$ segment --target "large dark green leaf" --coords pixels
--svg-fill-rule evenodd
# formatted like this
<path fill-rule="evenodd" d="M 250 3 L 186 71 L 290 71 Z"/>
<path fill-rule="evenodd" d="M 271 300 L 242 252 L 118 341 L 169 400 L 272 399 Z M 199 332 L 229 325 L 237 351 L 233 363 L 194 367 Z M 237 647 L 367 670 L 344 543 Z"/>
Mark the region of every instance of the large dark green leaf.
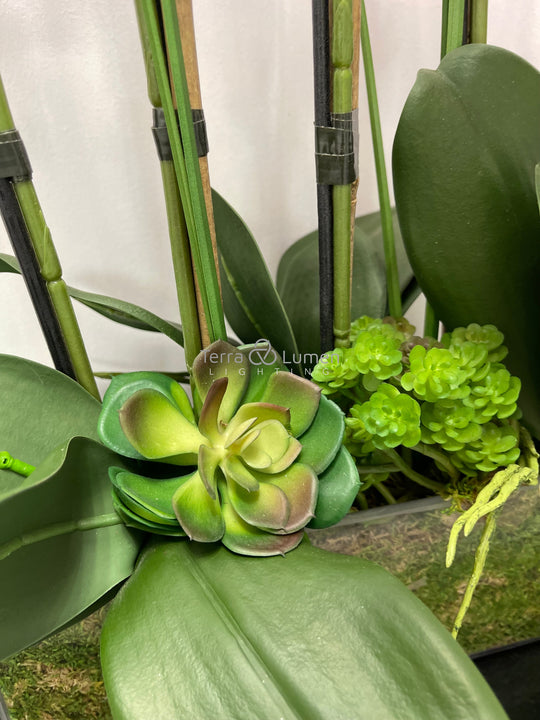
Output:
<path fill-rule="evenodd" d="M 111 488 L 107 470 L 109 465 L 121 463 L 121 459 L 97 443 L 97 421 L 101 405 L 76 383 L 57 371 L 20 358 L 0 356 L 0 394 L 2 405 L 0 416 L 0 449 L 38 467 L 27 479 L 8 471 L 0 471 L 0 545 L 50 524 L 81 519 L 113 512 Z M 40 542 L 18 550 L 0 562 L 0 657 L 6 657 L 44 637 L 82 613 L 130 574 L 139 546 L 138 540 L 121 526 L 76 533 Z"/>
<path fill-rule="evenodd" d="M 84 390 L 74 381 L 53 369 L 14 356 L 0 355 L 0 451 L 7 451 L 13 456 L 35 466 L 39 465 L 54 449 L 76 436 L 83 436 L 98 440 L 97 425 L 101 404 Z M 32 482 L 30 478 L 26 479 L 3 469 L 0 473 L 0 498 Z"/>
<path fill-rule="evenodd" d="M 540 74 L 524 60 L 501 48 L 470 44 L 446 55 L 437 71 L 421 71 L 405 105 L 394 142 L 394 184 L 400 224 L 410 259 L 424 293 L 448 329 L 474 322 L 495 324 L 504 332 L 509 349 L 508 366 L 524 381 L 520 404 L 531 427 L 540 437 L 540 282 L 540 220 L 535 190 L 535 165 L 540 159 Z"/>
<path fill-rule="evenodd" d="M 53 524 L 84 520 L 114 513 L 107 467 L 118 462 L 117 456 L 89 438 L 75 438 L 58 448 L 30 475 L 25 487 L 0 499 L 0 658 L 5 658 L 36 642 L 96 607 L 100 600 L 107 601 L 109 592 L 131 574 L 140 546 L 140 537 L 121 525 L 74 532 L 27 545 L 1 560 L 4 545 Z"/>
<path fill-rule="evenodd" d="M 83 304 L 109 319 L 124 325 L 147 331 L 159 332 L 167 336 L 179 345 L 183 346 L 183 333 L 180 325 L 163 319 L 151 312 L 135 304 L 111 297 L 84 291 L 68 286 L 69 295 Z M 0 253 L 0 272 L 20 273 L 19 265 L 14 257 Z"/>
<path fill-rule="evenodd" d="M 318 232 L 313 232 L 297 241 L 286 251 L 281 259 L 277 276 L 277 287 L 292 325 L 301 354 L 320 353 L 319 320 L 319 303 Z M 382 317 L 387 314 L 386 278 L 380 214 L 376 212 L 356 219 L 355 226 L 353 265 L 352 318 L 368 315 L 375 317 Z M 394 224 L 401 288 L 408 291 L 407 297 L 409 304 L 415 298 L 412 292 L 413 276 L 401 240 L 397 219 L 394 212 Z"/>
<path fill-rule="evenodd" d="M 114 720 L 147 720 L 149 714 L 162 720 L 223 718 L 269 720 L 341 720 L 356 718 L 375 720 L 502 720 L 507 717 L 471 661 L 424 605 L 382 568 L 359 559 L 331 554 L 303 544 L 285 557 L 258 559 L 235 556 L 223 548 L 181 542 L 157 542 L 145 555 L 134 574 L 114 600 L 102 634 L 102 666 Z"/>
<path fill-rule="evenodd" d="M 238 337 L 245 343 L 254 343 L 261 339 L 268 339 L 272 346 L 290 362 L 294 354 L 298 355 L 296 341 L 288 318 L 257 244 L 244 222 L 233 209 L 217 192 L 213 191 L 213 201 L 217 241 L 220 258 L 223 300 L 227 318 Z"/>

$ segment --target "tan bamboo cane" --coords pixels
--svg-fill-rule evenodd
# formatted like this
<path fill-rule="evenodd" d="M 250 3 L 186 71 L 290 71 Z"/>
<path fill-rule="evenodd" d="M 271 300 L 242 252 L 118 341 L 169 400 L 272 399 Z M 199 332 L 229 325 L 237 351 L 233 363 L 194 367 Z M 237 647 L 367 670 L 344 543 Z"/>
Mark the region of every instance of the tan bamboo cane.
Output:
<path fill-rule="evenodd" d="M 192 110 L 202 110 L 202 101 L 198 65 L 193 15 L 192 0 L 176 0 L 176 5 L 182 42 L 182 49 L 183 53 L 190 100 Z M 202 182 L 215 261 L 219 279 L 219 271 L 216 236 L 212 202 L 208 160 L 207 156 L 201 156 L 199 160 Z M 194 273 L 202 342 L 203 348 L 209 344 L 209 335 L 196 274 Z"/>

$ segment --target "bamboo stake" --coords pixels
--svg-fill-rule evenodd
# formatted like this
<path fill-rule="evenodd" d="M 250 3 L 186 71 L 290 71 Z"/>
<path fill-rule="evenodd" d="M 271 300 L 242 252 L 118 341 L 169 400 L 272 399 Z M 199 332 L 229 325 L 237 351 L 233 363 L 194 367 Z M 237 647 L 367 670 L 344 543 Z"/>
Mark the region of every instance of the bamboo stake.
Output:
<path fill-rule="evenodd" d="M 334 266 L 334 334 L 336 347 L 348 347 L 351 317 L 351 252 L 350 248 L 351 236 L 350 230 L 351 206 L 351 185 L 347 184 L 333 186 Z M 333 114 L 352 113 L 352 74 L 351 65 L 353 61 L 353 21 L 352 0 L 334 0 L 333 5 L 332 36 L 333 94 Z"/>
<path fill-rule="evenodd" d="M 176 0 L 179 27 L 181 35 L 188 90 L 192 110 L 202 110 L 202 101 L 198 65 L 193 13 L 192 0 Z M 220 284 L 217 244 L 212 199 L 208 159 L 206 155 L 198 157 L 212 246 L 218 279 Z M 195 273 L 195 282 L 203 348 L 209 344 L 209 335 L 197 276 Z"/>
<path fill-rule="evenodd" d="M 174 0 L 161 0 L 163 25 L 170 66 L 170 80 L 178 102 L 178 118 L 180 135 L 177 131 L 173 109 L 169 105 L 169 92 L 164 83 L 167 99 L 161 91 L 167 125 L 171 138 L 171 147 L 181 197 L 185 212 L 191 249 L 195 267 L 195 275 L 199 278 L 202 302 L 208 327 L 210 342 L 226 338 L 226 334 L 222 303 L 202 181 L 196 142 L 176 7 Z M 157 29 L 154 25 L 152 34 L 157 41 Z"/>
<path fill-rule="evenodd" d="M 471 4 L 471 24 L 470 43 L 487 43 L 488 7 L 488 0 L 470 0 Z"/>
<path fill-rule="evenodd" d="M 74 311 L 63 279 L 61 266 L 33 184 L 31 180 L 13 178 L 12 182 L 2 180 L 4 207 L 8 212 L 5 221 L 37 314 L 56 368 L 76 380 L 99 401 L 100 397 Z M 14 130 L 14 123 L 0 77 L 0 132 Z"/>
<path fill-rule="evenodd" d="M 176 289 L 182 325 L 184 332 L 184 348 L 187 368 L 191 368 L 194 359 L 202 348 L 198 310 L 194 282 L 194 274 L 185 218 L 179 195 L 173 160 L 160 158 L 160 163 L 165 199 Z M 135 1 L 146 72 L 149 98 L 154 109 L 161 108 L 162 103 L 158 87 L 154 62 L 149 43 L 148 30 L 142 9 L 142 0 Z"/>

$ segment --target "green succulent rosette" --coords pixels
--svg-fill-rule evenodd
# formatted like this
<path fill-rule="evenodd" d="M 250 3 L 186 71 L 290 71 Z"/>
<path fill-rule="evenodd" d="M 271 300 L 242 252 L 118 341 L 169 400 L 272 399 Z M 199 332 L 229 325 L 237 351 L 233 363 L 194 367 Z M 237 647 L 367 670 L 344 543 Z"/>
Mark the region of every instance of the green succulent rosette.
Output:
<path fill-rule="evenodd" d="M 488 351 L 484 346 L 470 342 L 465 342 L 452 348 L 442 348 L 434 347 L 427 349 L 421 345 L 414 346 L 409 352 L 409 369 L 401 378 L 401 385 L 407 392 L 413 392 L 418 399 L 433 402 L 444 399 L 463 399 L 470 394 L 469 381 L 479 381 L 489 372 L 489 365 L 486 361 Z"/>
<path fill-rule="evenodd" d="M 155 472 L 142 474 L 113 467 L 110 471 L 116 510 L 128 525 L 153 533 L 176 536 L 187 535 L 190 539 L 208 543 L 221 541 L 228 549 L 241 554 L 261 556 L 284 554 L 300 544 L 305 526 L 325 527 L 338 521 L 350 508 L 360 484 L 354 462 L 343 446 L 344 413 L 311 382 L 288 372 L 271 347 L 258 345 L 238 348 L 219 340 L 197 356 L 192 367 L 195 411 L 182 387 L 166 375 L 148 372 L 129 373 L 114 378 L 104 398 L 98 431 L 103 444 L 133 461 L 152 461 Z"/>
<path fill-rule="evenodd" d="M 497 329 L 494 325 L 480 325 L 476 323 L 472 323 L 465 327 L 461 327 L 455 328 L 452 332 L 443 334 L 441 341 L 444 346 L 448 348 L 455 347 L 470 342 L 484 346 L 487 351 L 487 360 L 490 362 L 499 362 L 505 358 L 508 353 L 508 349 L 503 345 L 504 337 L 503 333 Z"/>
<path fill-rule="evenodd" d="M 394 448 L 400 445 L 411 447 L 417 445 L 421 437 L 420 423 L 421 411 L 420 406 L 415 399 L 401 392 L 395 387 L 387 383 L 382 383 L 366 403 L 354 407 L 354 417 L 361 421 L 363 427 L 371 436 L 371 441 L 377 449 Z M 358 438 L 362 437 L 360 433 L 360 429 L 357 424 L 356 430 Z"/>

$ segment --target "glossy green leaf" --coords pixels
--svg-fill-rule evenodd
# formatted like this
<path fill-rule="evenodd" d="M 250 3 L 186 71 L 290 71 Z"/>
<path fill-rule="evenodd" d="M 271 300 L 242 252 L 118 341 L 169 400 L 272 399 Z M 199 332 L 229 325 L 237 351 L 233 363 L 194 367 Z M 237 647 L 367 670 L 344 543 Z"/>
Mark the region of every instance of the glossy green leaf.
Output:
<path fill-rule="evenodd" d="M 113 603 L 102 633 L 102 669 L 114 720 L 147 720 L 149 712 L 162 720 L 224 718 L 268 720 L 331 720 L 364 717 L 370 720 L 487 720 L 506 720 L 506 715 L 472 662 L 425 606 L 384 569 L 360 559 L 327 553 L 305 543 L 285 557 L 261 558 L 237 557 L 225 549 L 180 542 L 154 543 Z"/>
<path fill-rule="evenodd" d="M 227 319 L 238 336 L 244 343 L 254 343 L 261 339 L 267 339 L 280 354 L 284 353 L 291 361 L 294 354 L 298 359 L 298 351 L 295 338 L 289 320 L 260 251 L 253 237 L 243 221 L 232 208 L 217 192 L 213 191 L 213 202 L 217 241 L 220 259 L 223 298 Z"/>
<path fill-rule="evenodd" d="M 282 256 L 277 273 L 277 287 L 295 334 L 300 352 L 304 355 L 314 354 L 305 361 L 306 366 L 312 366 L 318 361 L 316 356 L 320 351 L 319 324 L 319 298 L 318 233 L 313 232 L 294 243 Z M 354 243 L 352 301 L 351 315 L 354 320 L 364 314 L 374 317 L 382 317 L 387 314 L 386 276 L 380 214 L 376 212 L 356 219 Z M 407 290 L 407 297 L 410 302 L 415 297 L 412 285 L 412 273 L 401 240 L 397 218 L 394 213 L 394 230 L 396 238 L 396 249 L 402 291 Z"/>
<path fill-rule="evenodd" d="M 302 449 L 298 462 L 310 465 L 317 474 L 322 473 L 333 460 L 341 446 L 345 426 L 344 419 L 344 414 L 336 404 L 325 396 L 321 394 L 318 412 L 314 421 L 308 430 L 301 437 Z"/>
<path fill-rule="evenodd" d="M 8 451 L 12 456 L 37 467 L 56 448 L 75 436 L 84 436 L 97 440 L 97 422 L 101 406 L 99 402 L 84 390 L 79 384 L 57 371 L 28 360 L 6 355 L 0 355 L 0 451 Z M 33 483 L 32 476 L 25 478 L 3 469 L 0 473 L 0 498 Z"/>
<path fill-rule="evenodd" d="M 319 477 L 319 488 L 315 516 L 307 527 L 314 528 L 324 528 L 333 525 L 341 520 L 349 511 L 360 488 L 360 479 L 354 460 L 348 451 L 343 446 L 331 464 Z"/>
<path fill-rule="evenodd" d="M 393 163 L 395 192 L 401 228 L 413 268 L 431 305 L 448 330 L 474 322 L 495 324 L 504 334 L 509 353 L 506 363 L 524 382 L 520 402 L 526 421 L 540 437 L 540 376 L 537 359 L 540 354 L 540 219 L 535 189 L 535 165 L 540 157 L 540 75 L 531 65 L 507 50 L 474 43 L 447 54 L 436 71 L 421 71 L 406 103 L 395 138 Z"/>
<path fill-rule="evenodd" d="M 177 324 L 163 319 L 151 312 L 135 304 L 115 298 L 99 294 L 84 291 L 68 286 L 69 295 L 83 304 L 111 320 L 127 326 L 142 330 L 162 333 L 181 346 L 184 344 L 182 328 Z M 0 272 L 4 272 L 20 274 L 19 265 L 15 258 L 9 255 L 0 253 Z"/>
<path fill-rule="evenodd" d="M 0 658 L 5 658 L 42 639 L 91 608 L 131 574 L 140 547 L 141 537 L 119 524 L 97 529 L 73 532 L 26 545 L 0 560 Z M 98 516 L 114 514 L 108 467 L 119 458 L 94 440 L 76 437 L 54 450 L 29 477 L 26 486 L 0 499 L 0 559 L 6 545 L 53 524 L 83 521 Z"/>

